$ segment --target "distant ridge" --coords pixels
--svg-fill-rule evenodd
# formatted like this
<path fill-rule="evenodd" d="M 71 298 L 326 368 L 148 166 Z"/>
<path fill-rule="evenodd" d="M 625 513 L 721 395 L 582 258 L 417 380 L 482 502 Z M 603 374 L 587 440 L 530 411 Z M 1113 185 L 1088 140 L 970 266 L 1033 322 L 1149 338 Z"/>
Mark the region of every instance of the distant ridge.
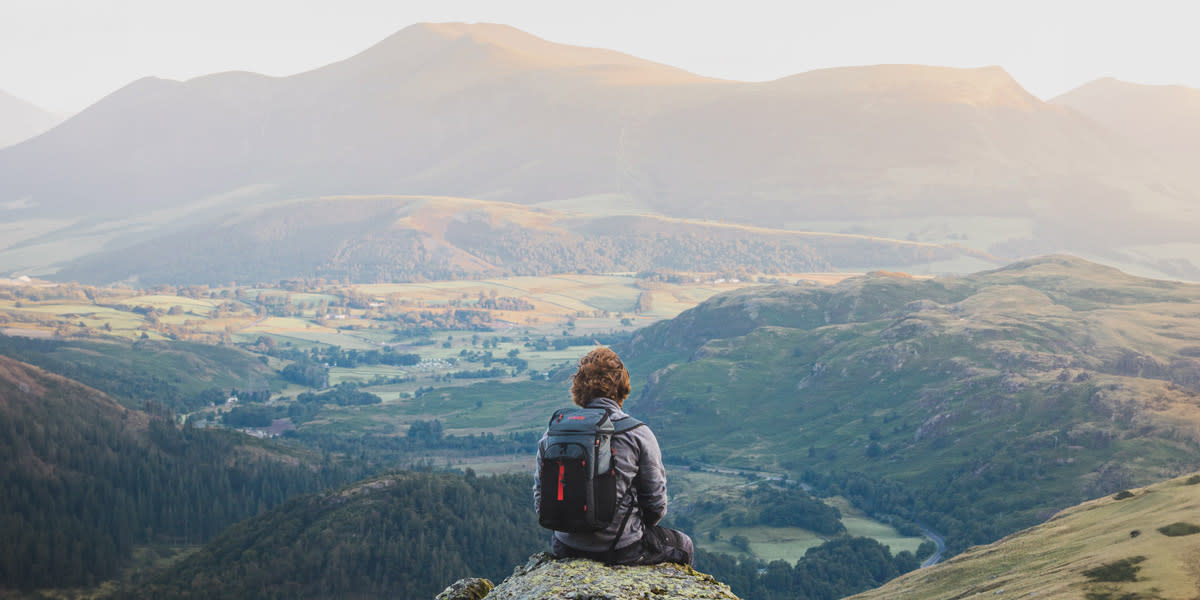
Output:
<path fill-rule="evenodd" d="M 0 149 L 11 146 L 40 134 L 62 121 L 62 118 L 31 103 L 0 90 Z"/>
<path fill-rule="evenodd" d="M 1112 78 L 1103 78 L 1088 83 L 1051 100 L 1052 103 L 1071 107 L 1126 137 L 1165 160 L 1193 165 L 1200 154 L 1200 90 L 1180 85 L 1146 85 L 1127 82 Z"/>
<path fill-rule="evenodd" d="M 509 203 L 445 197 L 379 195 L 307 199 L 241 210 L 238 214 L 154 235 L 127 248 L 94 253 L 66 263 L 55 277 L 98 284 L 126 281 L 140 284 L 245 281 L 267 281 L 303 277 L 372 282 L 551 274 L 569 272 L 597 273 L 653 270 L 784 273 L 866 268 L 874 264 L 918 265 L 937 260 L 969 259 L 987 267 L 994 263 L 990 256 L 958 247 L 854 234 L 795 231 L 647 215 L 564 212 Z"/>

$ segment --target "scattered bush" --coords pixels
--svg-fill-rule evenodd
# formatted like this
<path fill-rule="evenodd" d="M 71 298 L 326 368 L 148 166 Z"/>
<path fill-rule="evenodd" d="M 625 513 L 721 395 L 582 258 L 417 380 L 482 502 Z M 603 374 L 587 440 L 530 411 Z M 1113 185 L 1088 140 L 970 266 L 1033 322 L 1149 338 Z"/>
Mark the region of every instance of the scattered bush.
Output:
<path fill-rule="evenodd" d="M 1113 500 L 1122 500 L 1134 497 L 1134 494 L 1128 490 L 1122 490 L 1118 492 L 1113 496 Z"/>
<path fill-rule="evenodd" d="M 1085 594 L 1085 600 L 1152 600 L 1159 596 L 1148 596 L 1135 592 L 1090 591 Z"/>
<path fill-rule="evenodd" d="M 1190 476 L 1185 482 L 1185 485 L 1193 485 L 1200 484 L 1200 474 Z"/>
<path fill-rule="evenodd" d="M 1172 537 L 1189 535 L 1193 534 L 1200 533 L 1200 526 L 1191 523 L 1181 522 L 1177 522 L 1166 526 L 1158 528 L 1158 531 L 1164 535 Z"/>
<path fill-rule="evenodd" d="M 1141 567 L 1137 565 L 1145 560 L 1145 556 L 1136 556 L 1104 564 L 1094 568 L 1083 571 L 1083 575 L 1093 582 L 1114 582 L 1137 581 L 1137 573 Z"/>

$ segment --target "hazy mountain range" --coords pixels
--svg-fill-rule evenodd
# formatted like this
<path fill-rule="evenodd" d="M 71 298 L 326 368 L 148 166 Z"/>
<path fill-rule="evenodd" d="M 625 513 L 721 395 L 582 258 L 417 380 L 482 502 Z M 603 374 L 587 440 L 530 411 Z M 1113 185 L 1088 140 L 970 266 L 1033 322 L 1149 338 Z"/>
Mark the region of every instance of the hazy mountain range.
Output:
<path fill-rule="evenodd" d="M 48 273 L 69 260 L 162 236 L 168 252 L 173 231 L 251 204 L 328 195 L 407 194 L 466 197 L 605 214 L 642 212 L 796 229 L 854 233 L 962 245 L 1006 259 L 1061 249 L 1152 273 L 1200 280 L 1200 245 L 1193 244 L 1200 184 L 1180 155 L 1197 144 L 1195 130 L 1171 124 L 1197 118 L 1194 90 L 1096 82 L 1048 103 L 1033 97 L 1000 68 L 961 69 L 907 65 L 887 65 L 819 70 L 760 84 L 715 80 L 608 50 L 556 45 L 503 25 L 424 24 L 406 28 L 355 56 L 312 71 L 280 78 L 242 72 L 221 73 L 181 82 L 146 77 L 119 90 L 46 134 L 0 152 L 0 203 L 8 242 L 0 251 L 0 270 Z"/>
<path fill-rule="evenodd" d="M 1106 78 L 1089 83 L 1052 100 L 1056 104 L 1067 106 L 1095 120 L 1138 145 L 1140 150 L 1150 153 L 1157 159 L 1171 163 L 1176 167 L 1194 170 L 1194 163 L 1200 155 L 1200 90 L 1178 85 L 1170 86 L 1139 85 Z"/>
<path fill-rule="evenodd" d="M 0 148 L 10 146 L 35 136 L 49 129 L 63 120 L 60 116 L 45 110 L 29 102 L 0 90 Z"/>

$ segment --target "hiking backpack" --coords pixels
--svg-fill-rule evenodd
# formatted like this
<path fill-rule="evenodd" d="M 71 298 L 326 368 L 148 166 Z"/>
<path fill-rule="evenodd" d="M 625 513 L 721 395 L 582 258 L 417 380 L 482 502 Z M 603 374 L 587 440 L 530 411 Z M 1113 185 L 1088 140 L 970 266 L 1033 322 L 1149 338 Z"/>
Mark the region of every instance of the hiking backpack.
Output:
<path fill-rule="evenodd" d="M 551 530 L 579 533 L 602 530 L 614 521 L 617 506 L 616 489 L 617 478 L 612 441 L 614 435 L 628 431 L 643 424 L 632 417 L 611 421 L 611 410 L 599 408 L 567 409 L 556 411 L 550 420 L 539 474 L 541 497 L 538 513 L 540 525 Z M 630 482 L 630 494 L 635 490 Z"/>

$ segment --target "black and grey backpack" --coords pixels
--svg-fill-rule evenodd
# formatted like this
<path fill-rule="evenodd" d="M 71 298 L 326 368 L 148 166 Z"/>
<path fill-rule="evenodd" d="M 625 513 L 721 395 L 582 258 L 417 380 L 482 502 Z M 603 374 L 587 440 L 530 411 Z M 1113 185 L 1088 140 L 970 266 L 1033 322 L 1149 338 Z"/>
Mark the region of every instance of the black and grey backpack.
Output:
<path fill-rule="evenodd" d="M 610 410 L 601 408 L 569 408 L 556 411 L 550 419 L 539 472 L 541 499 L 538 509 L 539 522 L 544 528 L 575 533 L 603 530 L 615 520 L 617 507 L 615 462 L 612 441 L 614 435 L 629 431 L 644 424 L 629 416 L 612 422 Z M 630 494 L 634 491 L 631 483 Z"/>

